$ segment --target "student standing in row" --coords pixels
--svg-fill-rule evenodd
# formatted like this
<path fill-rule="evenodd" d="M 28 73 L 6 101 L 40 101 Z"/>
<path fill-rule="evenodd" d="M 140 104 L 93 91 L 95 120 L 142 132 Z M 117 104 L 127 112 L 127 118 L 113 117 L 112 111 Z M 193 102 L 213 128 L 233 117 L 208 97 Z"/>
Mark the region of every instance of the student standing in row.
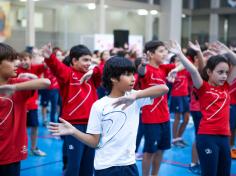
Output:
<path fill-rule="evenodd" d="M 132 90 L 135 82 L 134 75 L 135 68 L 130 60 L 120 57 L 113 57 L 106 62 L 103 75 L 103 83 L 105 88 L 109 91 L 109 95 L 102 98 L 94 103 L 91 110 L 87 131 L 87 133 L 83 133 L 82 131 L 78 130 L 65 120 L 60 119 L 62 123 L 50 123 L 49 131 L 50 131 L 55 135 L 71 135 L 87 145 L 96 148 L 95 159 L 94 163 L 96 176 L 139 176 L 135 161 L 135 148 L 137 132 L 139 121 L 140 108 L 145 105 L 152 103 L 152 99 L 167 93 L 168 89 L 166 85 L 155 85 L 143 90 L 137 91 Z"/>

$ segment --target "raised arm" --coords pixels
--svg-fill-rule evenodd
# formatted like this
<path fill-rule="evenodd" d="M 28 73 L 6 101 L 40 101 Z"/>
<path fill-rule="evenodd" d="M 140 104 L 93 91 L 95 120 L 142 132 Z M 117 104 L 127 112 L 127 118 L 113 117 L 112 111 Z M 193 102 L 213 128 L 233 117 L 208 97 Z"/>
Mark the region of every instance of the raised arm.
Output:
<path fill-rule="evenodd" d="M 195 44 L 190 41 L 189 42 L 188 44 L 190 48 L 194 50 L 197 54 L 198 60 L 198 70 L 201 74 L 203 70 L 203 67 L 204 69 L 206 59 L 205 59 L 201 50 L 201 48 L 197 40 L 196 39 Z"/>
<path fill-rule="evenodd" d="M 190 72 L 192 80 L 194 85 L 197 89 L 201 87 L 203 83 L 203 79 L 201 78 L 200 74 L 197 69 L 185 56 L 182 52 L 180 45 L 176 42 L 175 41 L 171 41 L 167 44 L 166 48 L 167 47 L 169 51 L 177 55 L 180 60 L 186 69 Z"/>
<path fill-rule="evenodd" d="M 60 61 L 56 58 L 56 55 L 52 53 L 52 48 L 51 44 L 46 44 L 48 45 L 43 46 L 41 50 L 42 54 L 45 59 L 45 62 L 55 77 L 57 77 L 58 81 L 64 83 L 68 81 L 69 80 L 70 72 L 69 74 L 70 70 L 69 67 L 65 65 Z"/>
<path fill-rule="evenodd" d="M 128 96 L 124 96 L 119 98 L 116 102 L 113 103 L 113 106 L 116 107 L 120 105 L 123 105 L 122 110 L 126 109 L 129 106 L 136 100 L 141 98 L 152 97 L 150 98 L 155 98 L 163 95 L 167 93 L 169 89 L 168 88 L 167 86 L 163 84 L 164 85 L 158 85 L 147 88 L 143 90 L 138 91 Z"/>
<path fill-rule="evenodd" d="M 52 134 L 53 135 L 57 136 L 66 135 L 71 135 L 85 144 L 91 147 L 96 148 L 98 145 L 100 137 L 100 134 L 92 134 L 84 133 L 80 131 L 73 126 L 68 122 L 65 120 L 61 118 L 59 118 L 59 121 L 62 123 L 56 123 L 50 122 L 48 128 L 48 129 Z"/>
<path fill-rule="evenodd" d="M 210 45 L 212 50 L 213 50 L 218 53 L 227 57 L 232 65 L 231 66 L 229 75 L 227 79 L 227 81 L 229 84 L 233 84 L 232 83 L 236 77 L 236 55 L 232 50 L 222 43 L 218 41 L 216 42 L 215 42 Z"/>

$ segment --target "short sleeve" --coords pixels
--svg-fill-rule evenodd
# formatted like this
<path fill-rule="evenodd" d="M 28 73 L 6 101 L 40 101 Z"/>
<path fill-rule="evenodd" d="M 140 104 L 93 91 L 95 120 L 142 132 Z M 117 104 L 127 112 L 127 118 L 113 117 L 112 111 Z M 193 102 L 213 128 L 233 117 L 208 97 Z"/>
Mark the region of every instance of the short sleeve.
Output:
<path fill-rule="evenodd" d="M 100 113 L 97 106 L 96 105 L 98 104 L 94 103 L 91 109 L 87 128 L 87 133 L 94 134 L 101 134 L 102 130 L 101 123 L 101 111 Z"/>
<path fill-rule="evenodd" d="M 207 82 L 205 81 L 204 80 L 202 86 L 198 89 L 195 88 L 196 92 L 197 92 L 198 96 L 204 94 L 207 89 L 208 85 L 209 86 Z"/>

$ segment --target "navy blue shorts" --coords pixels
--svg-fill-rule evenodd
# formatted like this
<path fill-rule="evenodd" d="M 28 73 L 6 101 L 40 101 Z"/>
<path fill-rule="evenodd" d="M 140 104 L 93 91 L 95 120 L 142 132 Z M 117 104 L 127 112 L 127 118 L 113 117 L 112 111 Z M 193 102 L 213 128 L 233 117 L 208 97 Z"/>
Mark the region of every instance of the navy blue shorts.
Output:
<path fill-rule="evenodd" d="M 197 141 L 196 145 L 199 158 L 201 164 L 201 168 L 202 176 L 230 176 L 231 162 L 231 156 L 230 151 L 229 138 L 228 136 L 218 135 L 211 135 L 199 134 L 201 135 L 197 135 Z"/>
<path fill-rule="evenodd" d="M 105 169 L 99 170 L 95 170 L 95 176 L 139 176 L 138 170 L 136 164 L 132 164 L 134 165 L 122 166 L 115 166 Z"/>
<path fill-rule="evenodd" d="M 143 124 L 144 129 L 144 133 L 145 141 L 143 152 L 152 153 L 154 153 L 158 151 L 159 150 L 165 150 L 170 149 L 171 145 L 170 123 L 169 121 L 167 122 L 166 122 L 158 124 Z"/>
<path fill-rule="evenodd" d="M 41 96 L 40 101 L 40 105 L 43 107 L 47 107 L 49 103 L 50 96 L 49 91 L 48 89 L 42 89 L 41 91 L 40 89 L 40 94 Z"/>
<path fill-rule="evenodd" d="M 89 147 L 72 136 L 65 136 L 65 145 L 66 149 L 67 163 L 65 172 L 64 176 L 93 176 L 94 168 L 93 163 L 94 165 L 94 161 L 95 149 Z M 79 130 L 85 133 L 86 131 L 87 125 L 72 125 L 75 127 Z"/>
<path fill-rule="evenodd" d="M 20 176 L 20 162 L 14 162 L 16 163 L 12 163 L 4 165 L 0 165 L 0 175 L 3 176 Z"/>
<path fill-rule="evenodd" d="M 236 128 L 236 105 L 230 105 L 230 127 L 232 133 Z"/>
<path fill-rule="evenodd" d="M 187 96 L 171 96 L 170 105 L 170 112 L 173 113 L 183 113 L 191 111 L 189 109 L 189 97 Z"/>
<path fill-rule="evenodd" d="M 27 113 L 27 126 L 30 127 L 38 127 L 39 125 L 38 114 L 38 110 L 37 109 L 35 110 L 29 110 Z"/>
<path fill-rule="evenodd" d="M 198 131 L 199 126 L 202 116 L 201 112 L 199 111 L 191 111 L 191 115 L 194 123 L 195 133 L 196 136 Z"/>

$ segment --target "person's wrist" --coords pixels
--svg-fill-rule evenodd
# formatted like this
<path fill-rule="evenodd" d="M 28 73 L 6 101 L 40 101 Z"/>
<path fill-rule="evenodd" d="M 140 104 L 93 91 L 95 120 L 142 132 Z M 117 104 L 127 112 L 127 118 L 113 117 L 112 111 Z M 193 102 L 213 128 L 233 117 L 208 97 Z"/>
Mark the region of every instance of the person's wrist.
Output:
<path fill-rule="evenodd" d="M 11 85 L 11 88 L 14 92 L 17 88 L 16 85 Z"/>
<path fill-rule="evenodd" d="M 72 125 L 71 134 L 70 135 L 74 136 L 76 132 L 76 128 L 73 126 Z"/>

